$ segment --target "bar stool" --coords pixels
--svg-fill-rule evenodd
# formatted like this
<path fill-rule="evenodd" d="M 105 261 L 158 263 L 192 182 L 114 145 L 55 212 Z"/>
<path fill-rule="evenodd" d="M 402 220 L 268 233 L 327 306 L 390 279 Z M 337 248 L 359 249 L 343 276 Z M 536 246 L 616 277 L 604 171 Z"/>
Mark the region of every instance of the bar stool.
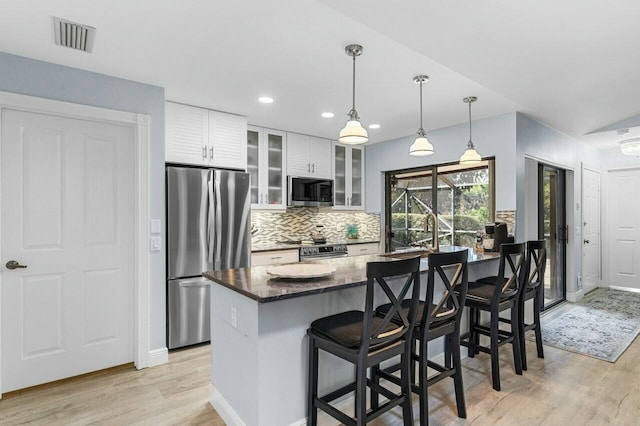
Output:
<path fill-rule="evenodd" d="M 500 382 L 498 348 L 507 343 L 512 343 L 515 370 L 517 375 L 522 375 L 522 363 L 519 318 L 521 292 L 524 284 L 525 270 L 525 243 L 516 244 L 501 244 L 498 276 L 486 277 L 469 284 L 465 305 L 469 307 L 469 331 L 461 336 L 461 345 L 468 347 L 468 355 L 471 359 L 480 351 L 491 354 L 491 368 L 493 389 L 500 391 Z M 489 326 L 480 324 L 480 311 L 490 312 L 490 321 Z M 480 335 L 484 335 L 490 338 L 490 346 L 481 346 L 479 342 Z M 500 318 L 499 313 L 510 308 L 511 320 Z M 510 331 L 499 329 L 499 322 L 505 322 L 510 324 Z M 507 276 L 506 265 L 510 268 Z"/>
<path fill-rule="evenodd" d="M 412 391 L 420 395 L 420 425 L 428 425 L 428 387 L 450 376 L 454 382 L 458 417 L 466 419 L 466 412 L 460 351 L 460 324 L 468 286 L 467 249 L 455 252 L 430 254 L 427 287 L 424 301 L 420 301 L 418 307 L 418 324 L 413 332 L 412 345 L 412 361 L 418 363 L 418 382 L 416 386 L 414 373 L 415 364 L 412 363 Z M 428 359 L 428 341 L 445 336 L 445 355 L 444 364 L 440 364 Z M 372 381 L 378 384 L 381 377 L 399 385 L 400 379 L 392 374 L 400 369 L 400 364 L 381 369 L 377 367 L 372 368 Z M 443 294 L 437 304 L 434 304 L 435 282 L 436 275 L 440 277 L 445 288 Z M 380 316 L 386 315 L 392 307 L 391 303 L 379 307 L 376 311 Z M 372 407 L 378 405 L 378 394 L 371 392 Z M 437 374 L 427 378 L 427 367 L 436 370 Z M 445 266 L 454 271 L 450 279 L 444 271 Z M 408 309 L 409 300 L 403 301 L 404 309 Z M 431 307 L 425 310 L 425 306 Z"/>
<path fill-rule="evenodd" d="M 420 285 L 420 257 L 401 260 L 377 262 L 368 262 L 367 267 L 367 279 L 365 305 L 365 311 L 350 311 L 322 318 L 313 322 L 307 332 L 309 339 L 308 419 L 308 425 L 317 425 L 317 409 L 319 408 L 346 425 L 363 425 L 394 407 L 400 405 L 403 409 L 403 421 L 405 425 L 412 425 L 413 421 L 411 404 L 410 371 L 410 336 L 415 325 Z M 334 391 L 322 397 L 318 397 L 318 355 L 320 349 L 355 364 L 356 378 L 355 382 Z M 397 394 L 367 379 L 367 369 L 399 355 L 401 359 L 401 393 Z M 331 406 L 330 402 L 355 390 L 355 419 Z M 391 304 L 389 312 L 383 317 L 374 316 L 374 293 L 380 288 Z M 367 385 L 374 392 L 382 394 L 389 399 L 385 404 L 367 412 L 366 405 L 366 391 Z M 392 277 L 396 278 L 405 277 L 405 281 L 399 292 L 393 290 L 385 280 Z M 409 293 L 411 296 L 408 310 L 402 309 L 401 303 Z M 395 317 L 401 321 L 391 321 Z"/>
<path fill-rule="evenodd" d="M 541 330 L 540 313 L 544 305 L 544 279 L 546 268 L 546 244 L 545 240 L 536 240 L 532 241 L 528 241 L 526 247 L 526 282 L 522 293 L 519 314 L 520 314 L 519 323 L 520 327 L 521 343 L 522 365 L 523 370 L 527 370 L 527 364 L 524 335 L 526 331 L 534 330 L 535 335 L 538 358 L 544 358 L 543 346 Z M 530 325 L 525 323 L 525 301 L 533 299 L 533 321 Z"/>

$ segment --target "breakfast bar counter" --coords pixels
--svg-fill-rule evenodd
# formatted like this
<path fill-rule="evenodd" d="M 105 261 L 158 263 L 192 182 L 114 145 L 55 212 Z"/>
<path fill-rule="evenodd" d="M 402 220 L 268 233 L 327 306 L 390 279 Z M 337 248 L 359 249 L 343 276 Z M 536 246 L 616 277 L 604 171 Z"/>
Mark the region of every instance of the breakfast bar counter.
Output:
<path fill-rule="evenodd" d="M 314 264 L 326 264 L 336 269 L 331 275 L 311 280 L 274 279 L 266 272 L 270 267 L 266 266 L 207 272 L 202 275 L 212 281 L 211 292 L 212 404 L 228 425 L 305 425 L 306 419 L 307 342 L 306 332 L 311 322 L 322 317 L 354 309 L 363 309 L 366 278 L 366 263 L 373 261 L 391 261 L 395 258 L 384 255 L 367 255 L 313 261 Z M 334 357 L 321 353 L 320 362 L 327 374 L 319 379 L 319 388 L 321 393 L 352 381 L 353 372 L 349 365 Z M 496 274 L 498 253 L 475 253 L 469 249 L 469 279 Z M 422 281 L 426 282 L 427 257 L 421 260 Z M 442 352 L 442 346 L 437 344 L 429 347 L 430 356 Z M 455 251 L 458 247 L 441 247 L 441 251 Z"/>

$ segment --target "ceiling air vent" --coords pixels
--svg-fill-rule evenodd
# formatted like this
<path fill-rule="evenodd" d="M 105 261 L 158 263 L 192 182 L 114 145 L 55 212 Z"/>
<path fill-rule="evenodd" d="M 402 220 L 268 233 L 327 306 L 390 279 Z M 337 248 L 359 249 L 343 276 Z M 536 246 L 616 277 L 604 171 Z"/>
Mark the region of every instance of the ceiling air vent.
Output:
<path fill-rule="evenodd" d="M 57 45 L 63 46 L 90 53 L 92 52 L 93 44 L 95 37 L 96 28 L 68 21 L 60 18 L 54 17 L 54 25 L 55 41 Z"/>

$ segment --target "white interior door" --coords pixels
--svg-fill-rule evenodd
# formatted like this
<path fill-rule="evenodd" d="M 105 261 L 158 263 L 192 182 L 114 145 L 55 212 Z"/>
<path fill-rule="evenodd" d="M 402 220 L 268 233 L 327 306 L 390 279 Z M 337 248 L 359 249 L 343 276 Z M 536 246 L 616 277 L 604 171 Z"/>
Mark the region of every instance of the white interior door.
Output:
<path fill-rule="evenodd" d="M 638 188 L 640 188 L 640 169 L 633 170 L 613 171 L 609 172 L 607 187 L 607 217 L 609 234 L 608 241 L 609 285 L 640 289 L 640 215 L 640 199 L 637 195 Z"/>
<path fill-rule="evenodd" d="M 2 110 L 1 181 L 1 228 L 2 278 L 1 282 L 2 364 L 2 391 L 6 392 L 133 361 L 134 236 L 134 130 L 131 126 L 93 122 L 20 111 Z M 10 269 L 5 265 L 10 259 L 28 267 L 22 269 Z"/>
<path fill-rule="evenodd" d="M 600 231 L 601 221 L 600 208 L 601 204 L 600 195 L 600 172 L 583 167 L 582 170 L 582 190 L 583 198 L 582 202 L 583 228 L 583 258 L 582 265 L 583 287 L 585 293 L 597 287 L 600 283 L 601 271 L 601 245 L 600 241 L 601 235 Z"/>

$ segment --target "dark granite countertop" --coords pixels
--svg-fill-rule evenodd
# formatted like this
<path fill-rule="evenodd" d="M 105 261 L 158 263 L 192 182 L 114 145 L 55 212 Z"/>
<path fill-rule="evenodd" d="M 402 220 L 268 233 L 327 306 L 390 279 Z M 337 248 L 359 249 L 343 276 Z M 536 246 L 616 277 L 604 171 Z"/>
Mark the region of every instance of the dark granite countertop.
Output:
<path fill-rule="evenodd" d="M 207 271 L 202 275 L 218 284 L 229 288 L 261 303 L 277 301 L 278 300 L 337 290 L 366 284 L 366 263 L 373 261 L 391 261 L 395 258 L 378 255 L 364 255 L 360 256 L 314 260 L 314 263 L 328 263 L 335 266 L 336 270 L 330 277 L 307 280 L 273 280 L 267 272 L 268 266 L 261 266 L 220 271 Z M 499 253 L 477 253 L 469 248 L 469 263 L 475 263 L 499 258 Z M 428 258 L 422 258 L 421 263 L 421 271 L 428 271 Z M 452 251 L 463 249 L 462 247 L 441 247 L 441 251 Z"/>
<path fill-rule="evenodd" d="M 288 244 L 280 243 L 272 242 L 274 243 L 252 244 L 251 248 L 251 252 L 254 253 L 266 251 L 274 251 L 285 250 L 298 249 L 304 246 L 310 246 L 310 244 Z M 356 244 L 379 243 L 379 240 L 357 239 L 343 239 L 345 240 L 329 241 L 328 244 L 344 244 L 351 245 Z"/>

